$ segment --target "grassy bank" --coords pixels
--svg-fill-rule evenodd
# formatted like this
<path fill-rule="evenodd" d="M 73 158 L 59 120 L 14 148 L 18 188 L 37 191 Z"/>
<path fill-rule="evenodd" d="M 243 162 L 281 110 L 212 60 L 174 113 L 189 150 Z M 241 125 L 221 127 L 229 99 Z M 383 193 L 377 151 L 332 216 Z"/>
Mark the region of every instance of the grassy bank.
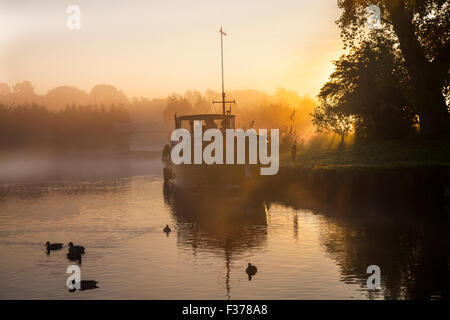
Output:
<path fill-rule="evenodd" d="M 289 152 L 280 155 L 280 167 L 285 168 L 339 170 L 359 170 L 382 169 L 420 168 L 427 167 L 450 167 L 450 144 L 446 141 L 437 141 L 412 140 L 408 141 L 398 141 L 370 142 L 348 145 L 330 150 L 323 148 L 308 149 L 302 152 L 297 152 L 297 159 L 294 163 Z"/>
<path fill-rule="evenodd" d="M 422 216 L 444 216 L 450 214 L 450 147 L 447 142 L 439 141 L 430 142 L 422 141 L 391 141 L 379 143 L 371 143 L 348 145 L 340 149 L 329 150 L 316 148 L 297 153 L 297 161 L 292 161 L 288 152 L 282 154 L 278 175 L 263 177 L 261 190 L 270 190 L 273 197 L 292 204 L 295 208 L 304 208 L 343 215 L 351 212 L 359 214 L 364 212 L 390 214 L 410 214 Z"/>

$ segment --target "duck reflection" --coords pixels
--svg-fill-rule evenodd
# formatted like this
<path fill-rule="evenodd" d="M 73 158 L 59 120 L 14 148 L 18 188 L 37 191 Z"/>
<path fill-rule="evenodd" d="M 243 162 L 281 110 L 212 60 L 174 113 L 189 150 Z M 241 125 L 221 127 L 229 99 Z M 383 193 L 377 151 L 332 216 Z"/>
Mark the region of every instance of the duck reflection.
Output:
<path fill-rule="evenodd" d="M 192 248 L 194 256 L 200 251 L 221 255 L 225 258 L 226 276 L 225 284 L 228 300 L 230 297 L 230 266 L 234 257 L 246 251 L 264 247 L 267 241 L 267 235 L 268 213 L 265 202 L 261 199 L 234 193 L 218 194 L 211 191 L 198 193 L 185 191 L 177 189 L 171 189 L 169 185 L 164 185 L 164 200 L 169 207 L 177 225 L 177 236 L 178 246 L 186 248 Z"/>

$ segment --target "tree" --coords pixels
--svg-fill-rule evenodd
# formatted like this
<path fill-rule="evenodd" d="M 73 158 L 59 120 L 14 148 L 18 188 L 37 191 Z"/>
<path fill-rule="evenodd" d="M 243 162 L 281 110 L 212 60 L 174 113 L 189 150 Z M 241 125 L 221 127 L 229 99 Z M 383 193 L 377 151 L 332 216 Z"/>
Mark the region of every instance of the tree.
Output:
<path fill-rule="evenodd" d="M 181 96 L 175 94 L 171 95 L 167 98 L 167 105 L 165 109 L 163 110 L 163 114 L 164 120 L 168 123 L 173 123 L 172 119 L 173 120 L 175 113 L 178 115 L 189 114 L 193 112 L 193 108 L 192 106 L 187 99 Z"/>
<path fill-rule="evenodd" d="M 63 85 L 65 86 L 59 86 L 48 91 L 44 98 L 45 103 L 46 107 L 52 110 L 58 110 L 62 108 L 65 104 L 70 103 L 74 103 L 80 105 L 86 105 L 90 103 L 90 96 L 86 92 L 75 87 L 69 86 Z M 92 103 L 94 102 L 92 99 Z"/>
<path fill-rule="evenodd" d="M 378 35 L 374 31 L 370 40 L 366 40 L 358 47 L 354 47 L 349 54 L 343 56 L 335 63 L 335 70 L 331 75 L 329 81 L 323 85 L 318 96 L 320 103 L 313 115 L 313 122 L 319 131 L 330 131 L 344 136 L 348 134 L 350 129 L 354 129 L 358 137 L 382 139 L 393 138 L 400 138 L 412 134 L 416 121 L 416 110 L 413 103 L 409 98 L 411 89 L 409 83 L 409 78 L 404 66 L 404 62 L 398 50 L 394 49 L 392 41 Z"/>
<path fill-rule="evenodd" d="M 24 81 L 20 83 L 16 83 L 13 87 L 13 92 L 17 94 L 28 95 L 28 96 L 35 95 L 34 88 L 34 86 L 28 81 Z"/>
<path fill-rule="evenodd" d="M 341 136 L 341 144 L 343 144 L 345 137 L 353 130 L 354 117 L 336 109 L 325 103 L 321 103 L 314 111 L 313 118 L 313 123 L 316 127 L 318 132 L 334 133 Z"/>
<path fill-rule="evenodd" d="M 412 96 L 418 108 L 422 135 L 438 137 L 448 133 L 449 121 L 447 104 L 443 92 L 448 90 L 449 82 L 450 52 L 450 5 L 448 0 L 338 0 L 338 5 L 343 11 L 338 22 L 345 45 L 352 47 L 357 45 L 360 40 L 367 39 L 368 34 L 365 25 L 366 8 L 372 5 L 377 5 L 381 10 L 383 26 L 382 32 L 386 38 L 394 38 L 402 54 L 411 82 Z"/>
<path fill-rule="evenodd" d="M 91 100 L 96 104 L 100 104 L 102 103 L 107 105 L 116 104 L 128 104 L 129 102 L 127 96 L 121 91 L 111 85 L 104 84 L 100 84 L 95 86 L 91 89 L 90 96 Z"/>
<path fill-rule="evenodd" d="M 193 108 L 193 112 L 196 113 L 204 113 L 210 109 L 211 105 L 211 101 L 207 101 L 203 95 L 199 92 L 198 91 L 194 91 L 188 90 L 184 95 L 184 99 L 188 101 L 189 103 Z"/>
<path fill-rule="evenodd" d="M 6 83 L 0 83 L 0 96 L 2 96 L 10 94 L 11 91 L 9 85 Z"/>

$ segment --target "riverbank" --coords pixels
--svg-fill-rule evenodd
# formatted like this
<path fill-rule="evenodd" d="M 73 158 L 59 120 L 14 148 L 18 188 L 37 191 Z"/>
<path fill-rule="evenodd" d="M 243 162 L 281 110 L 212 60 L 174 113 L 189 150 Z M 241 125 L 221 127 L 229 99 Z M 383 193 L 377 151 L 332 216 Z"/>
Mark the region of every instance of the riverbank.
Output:
<path fill-rule="evenodd" d="M 402 213 L 404 208 L 409 207 L 414 211 L 421 214 L 431 214 L 431 210 L 437 214 L 449 214 L 450 178 L 450 147 L 448 143 L 440 141 L 429 142 L 425 141 L 392 141 L 388 142 L 349 146 L 339 149 L 330 150 L 322 149 L 310 150 L 297 154 L 297 160 L 293 161 L 288 153 L 282 154 L 280 158 L 280 169 L 278 175 L 267 178 L 263 184 L 265 189 L 269 188 L 276 193 L 275 197 L 291 202 L 293 206 L 334 212 L 366 210 L 379 209 L 388 206 L 392 209 L 398 208 Z"/>
<path fill-rule="evenodd" d="M 422 168 L 427 167 L 450 167 L 450 145 L 448 141 L 407 140 L 407 141 L 368 142 L 363 144 L 358 144 L 348 145 L 341 148 L 330 149 L 323 147 L 307 150 L 303 152 L 297 153 L 297 160 L 293 162 L 289 153 L 280 154 L 280 166 L 285 168 L 310 169 L 339 170 L 361 170 L 384 169 Z"/>

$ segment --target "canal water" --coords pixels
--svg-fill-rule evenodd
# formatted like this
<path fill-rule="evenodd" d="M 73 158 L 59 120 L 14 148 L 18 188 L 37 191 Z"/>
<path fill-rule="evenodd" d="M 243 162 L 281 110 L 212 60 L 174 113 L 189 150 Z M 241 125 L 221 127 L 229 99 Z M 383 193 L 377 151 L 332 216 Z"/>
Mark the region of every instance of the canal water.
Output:
<path fill-rule="evenodd" d="M 3 184 L 0 191 L 0 299 L 278 299 L 424 299 L 448 297 L 449 258 L 448 224 L 439 218 L 384 212 L 368 212 L 363 208 L 356 214 L 345 215 L 342 206 L 335 215 L 332 209 L 322 212 L 304 208 L 273 197 L 270 192 L 251 200 L 229 195 L 204 199 L 179 194 L 165 187 L 159 166 L 155 164 L 147 173 L 127 176 L 29 183 Z M 80 265 L 82 280 L 98 280 L 99 289 L 70 292 L 66 288 L 67 267 L 73 264 Z M 67 248 L 47 254 L 44 245 L 47 241 L 79 244 L 87 247 L 81 263 L 69 261 L 66 256 Z M 366 281 L 370 275 L 365 271 L 369 265 L 379 265 L 381 272 L 381 290 L 367 290 Z M 257 267 L 257 272 L 250 280 L 245 270 L 249 262 Z M 168 235 L 162 231 L 167 223 L 172 230 Z"/>

